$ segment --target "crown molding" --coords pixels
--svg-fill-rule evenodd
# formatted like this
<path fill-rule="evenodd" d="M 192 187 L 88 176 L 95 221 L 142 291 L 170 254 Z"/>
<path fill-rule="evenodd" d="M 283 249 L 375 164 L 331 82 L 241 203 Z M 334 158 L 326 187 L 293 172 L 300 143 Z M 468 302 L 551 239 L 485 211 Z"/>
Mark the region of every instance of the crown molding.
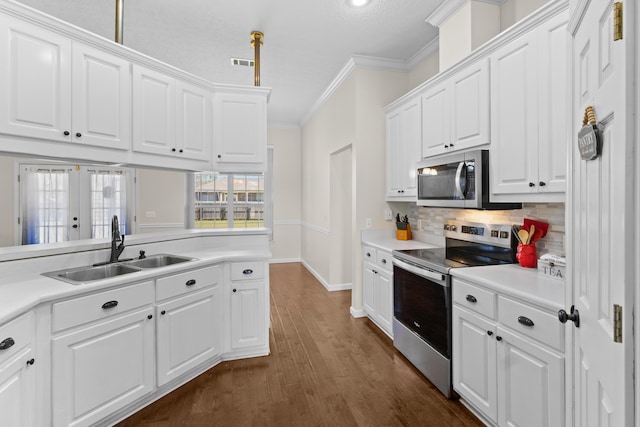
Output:
<path fill-rule="evenodd" d="M 438 28 L 462 7 L 468 2 L 475 1 L 500 6 L 505 3 L 506 0 L 446 0 L 425 19 L 426 22 Z"/>

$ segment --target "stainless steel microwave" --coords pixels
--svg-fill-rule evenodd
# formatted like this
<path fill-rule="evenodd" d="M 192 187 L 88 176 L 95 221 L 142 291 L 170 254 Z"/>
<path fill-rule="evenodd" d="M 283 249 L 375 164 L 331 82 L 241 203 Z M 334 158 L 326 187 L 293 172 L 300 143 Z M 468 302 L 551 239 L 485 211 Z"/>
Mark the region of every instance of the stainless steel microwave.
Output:
<path fill-rule="evenodd" d="M 451 207 L 456 208 L 485 209 L 518 209 L 523 207 L 520 203 L 490 203 L 489 150 L 477 150 L 472 151 L 440 156 L 417 163 L 417 205 L 422 206 Z"/>

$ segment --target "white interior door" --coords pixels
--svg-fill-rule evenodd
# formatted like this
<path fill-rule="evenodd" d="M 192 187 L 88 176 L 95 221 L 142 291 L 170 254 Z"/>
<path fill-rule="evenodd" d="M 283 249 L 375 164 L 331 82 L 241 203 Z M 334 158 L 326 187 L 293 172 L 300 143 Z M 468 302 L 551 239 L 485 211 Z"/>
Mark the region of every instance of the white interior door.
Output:
<path fill-rule="evenodd" d="M 634 62 L 633 41 L 633 19 L 626 19 L 624 40 L 613 41 L 613 2 L 577 2 L 569 27 L 572 38 L 573 71 L 571 77 L 573 110 L 570 122 L 574 131 L 570 148 L 570 182 L 567 214 L 569 235 L 568 254 L 571 268 L 567 290 L 567 305 L 575 304 L 580 316 L 580 328 L 570 326 L 573 333 L 573 373 L 575 413 L 574 426 L 628 426 L 633 424 L 633 343 L 632 324 L 634 279 L 633 269 L 637 261 L 633 244 L 633 189 L 632 149 L 634 144 L 631 128 L 633 113 L 633 89 L 632 82 Z M 577 134 L 587 105 L 592 105 L 602 133 L 602 153 L 596 160 L 582 160 L 577 148 Z M 614 303 L 623 307 L 622 343 L 614 343 Z M 625 18 L 633 16 L 633 2 L 625 1 Z"/>

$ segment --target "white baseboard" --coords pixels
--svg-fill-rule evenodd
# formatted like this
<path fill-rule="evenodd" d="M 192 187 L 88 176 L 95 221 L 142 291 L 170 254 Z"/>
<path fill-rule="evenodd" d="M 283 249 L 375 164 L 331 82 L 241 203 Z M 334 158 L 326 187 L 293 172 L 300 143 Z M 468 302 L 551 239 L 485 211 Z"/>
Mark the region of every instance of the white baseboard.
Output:
<path fill-rule="evenodd" d="M 298 258 L 283 258 L 281 259 L 273 259 L 269 260 L 270 265 L 271 264 L 288 263 L 300 263 L 302 259 Z"/>
<path fill-rule="evenodd" d="M 331 285 L 304 260 L 299 260 L 303 265 L 327 290 L 331 292 L 335 291 L 348 290 L 352 289 L 352 283 L 342 284 L 337 284 Z"/>
<path fill-rule="evenodd" d="M 350 308 L 350 314 L 355 318 L 359 318 L 366 317 L 366 313 L 365 313 L 364 309 L 355 309 L 352 305 Z"/>

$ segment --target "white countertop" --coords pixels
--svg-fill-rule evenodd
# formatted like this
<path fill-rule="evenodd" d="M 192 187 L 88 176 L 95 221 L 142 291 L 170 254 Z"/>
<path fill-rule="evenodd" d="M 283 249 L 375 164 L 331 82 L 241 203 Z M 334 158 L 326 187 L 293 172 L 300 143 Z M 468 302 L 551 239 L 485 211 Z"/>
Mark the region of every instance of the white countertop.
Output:
<path fill-rule="evenodd" d="M 435 235 L 432 239 L 427 236 L 422 236 L 429 241 L 411 240 L 397 240 L 395 236 L 395 230 L 363 230 L 361 236 L 361 243 L 379 249 L 391 252 L 393 250 L 424 249 L 440 247 L 444 246 L 444 237 L 441 242 Z"/>
<path fill-rule="evenodd" d="M 196 260 L 153 269 L 146 269 L 141 271 L 79 285 L 72 284 L 41 275 L 41 273 L 92 264 L 84 261 L 87 255 L 81 253 L 31 259 L 19 259 L 10 262 L 0 263 L 3 268 L 0 277 L 0 324 L 12 319 L 40 304 L 69 297 L 75 297 L 87 293 L 110 289 L 128 283 L 145 281 L 195 268 L 204 267 L 222 262 L 267 260 L 272 257 L 267 245 L 261 246 L 232 247 L 208 246 L 201 242 L 193 249 L 180 248 L 181 241 L 176 241 L 176 250 L 156 249 L 146 254 L 167 253 L 198 259 Z M 135 242 L 151 245 L 152 238 L 146 237 Z M 224 230 L 219 236 L 229 236 L 233 234 Z M 170 237 L 176 238 L 185 237 L 183 232 Z M 165 241 L 155 243 L 174 245 L 174 243 Z M 131 250 L 144 247 L 137 245 L 132 245 Z M 207 235 L 212 237 L 212 233 L 200 233 L 199 236 Z M 240 233 L 245 236 L 250 233 Z"/>
<path fill-rule="evenodd" d="M 457 268 L 450 270 L 451 275 L 483 286 L 499 292 L 504 295 L 509 295 L 554 311 L 566 308 L 564 303 L 565 297 L 565 289 L 563 281 L 546 277 L 538 273 L 537 269 L 522 267 L 518 264 Z"/>

